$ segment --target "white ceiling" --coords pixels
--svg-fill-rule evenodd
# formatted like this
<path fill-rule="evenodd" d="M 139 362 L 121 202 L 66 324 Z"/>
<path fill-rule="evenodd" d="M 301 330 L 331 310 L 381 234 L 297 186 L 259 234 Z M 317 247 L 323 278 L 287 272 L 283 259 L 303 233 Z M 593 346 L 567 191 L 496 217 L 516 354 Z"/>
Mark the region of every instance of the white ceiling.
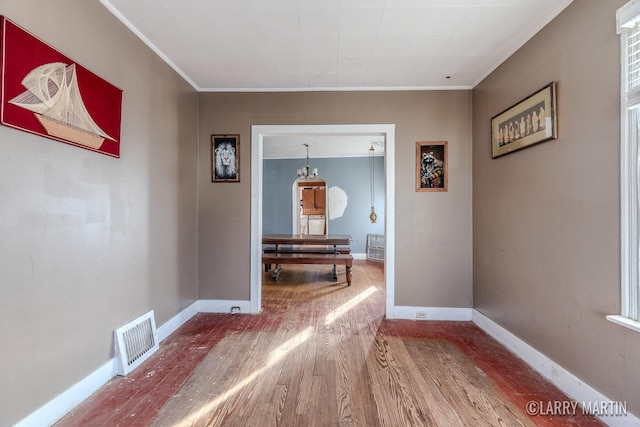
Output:
<path fill-rule="evenodd" d="M 199 91 L 247 91 L 471 89 L 567 6 L 573 0 L 99 0 L 115 15 Z"/>
<path fill-rule="evenodd" d="M 570 4 L 573 0 L 99 0 L 108 9 L 199 92 L 368 90 L 471 89 Z M 366 156 L 373 140 L 376 155 L 384 155 L 384 144 L 378 135 L 305 135 L 265 138 L 263 158 L 303 158 L 307 155 L 303 143 L 309 143 L 309 158 Z"/>
<path fill-rule="evenodd" d="M 263 159 L 305 158 L 307 154 L 307 149 L 304 144 L 309 144 L 308 150 L 309 158 L 352 157 L 366 157 L 370 155 L 370 148 L 374 147 L 373 154 L 377 156 L 384 156 L 384 137 L 380 135 L 356 135 L 352 134 L 346 135 L 320 134 L 292 134 L 283 136 L 265 137 L 263 142 Z"/>

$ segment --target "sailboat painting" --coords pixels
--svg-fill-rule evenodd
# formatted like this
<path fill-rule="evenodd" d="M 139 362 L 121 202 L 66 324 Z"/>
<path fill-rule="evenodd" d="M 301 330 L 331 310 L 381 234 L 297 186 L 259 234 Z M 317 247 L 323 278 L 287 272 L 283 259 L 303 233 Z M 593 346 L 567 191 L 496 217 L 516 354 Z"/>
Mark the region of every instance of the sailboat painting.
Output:
<path fill-rule="evenodd" d="M 0 15 L 2 93 L 1 114 L 1 124 L 115 157 L 120 157 L 120 136 L 122 91 L 84 68 L 4 17 Z"/>

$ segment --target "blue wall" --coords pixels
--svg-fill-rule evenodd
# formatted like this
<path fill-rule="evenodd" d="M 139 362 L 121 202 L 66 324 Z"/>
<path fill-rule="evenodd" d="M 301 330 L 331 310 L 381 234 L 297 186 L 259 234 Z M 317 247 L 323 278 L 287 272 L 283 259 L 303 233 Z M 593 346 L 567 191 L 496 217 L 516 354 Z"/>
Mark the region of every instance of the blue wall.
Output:
<path fill-rule="evenodd" d="M 327 214 L 329 234 L 350 234 L 352 238 L 352 253 L 366 253 L 366 242 L 367 234 L 384 234 L 384 157 L 374 158 L 375 169 L 374 178 L 374 206 L 378 218 L 375 224 L 370 223 L 369 216 L 371 207 L 370 194 L 369 157 L 349 158 L 332 158 L 310 159 L 309 164 L 311 168 L 318 168 L 319 175 L 326 183 L 328 191 L 331 187 L 339 187 L 347 194 L 348 202 L 342 217 L 331 220 Z M 282 233 L 291 234 L 292 214 L 292 185 L 297 177 L 296 170 L 305 166 L 306 159 L 278 159 L 274 160 L 264 160 L 263 167 L 263 234 Z"/>

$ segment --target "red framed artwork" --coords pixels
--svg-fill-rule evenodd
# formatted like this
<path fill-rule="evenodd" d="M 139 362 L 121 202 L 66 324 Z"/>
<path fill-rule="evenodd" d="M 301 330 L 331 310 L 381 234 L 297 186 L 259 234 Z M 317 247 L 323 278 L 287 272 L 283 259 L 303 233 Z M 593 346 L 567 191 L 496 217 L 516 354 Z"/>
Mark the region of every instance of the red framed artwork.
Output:
<path fill-rule="evenodd" d="M 75 62 L 3 16 L 0 16 L 0 59 L 1 91 L 0 122 L 5 125 L 48 138 L 115 157 L 120 157 L 120 139 L 122 91 Z"/>

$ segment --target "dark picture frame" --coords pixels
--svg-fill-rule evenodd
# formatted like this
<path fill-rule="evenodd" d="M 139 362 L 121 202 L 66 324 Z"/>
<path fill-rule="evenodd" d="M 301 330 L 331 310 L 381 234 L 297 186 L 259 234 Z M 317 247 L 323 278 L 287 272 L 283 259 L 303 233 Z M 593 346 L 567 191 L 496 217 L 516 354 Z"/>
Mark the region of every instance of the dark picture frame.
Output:
<path fill-rule="evenodd" d="M 556 82 L 552 82 L 541 89 L 504 111 L 495 116 L 491 120 L 492 158 L 496 158 L 542 142 L 557 138 Z"/>
<path fill-rule="evenodd" d="M 444 192 L 448 191 L 448 145 L 447 141 L 427 141 L 423 142 L 416 142 L 416 192 Z"/>
<path fill-rule="evenodd" d="M 240 182 L 239 166 L 240 150 L 240 136 L 236 134 L 211 135 L 211 151 L 212 173 L 212 182 Z"/>

